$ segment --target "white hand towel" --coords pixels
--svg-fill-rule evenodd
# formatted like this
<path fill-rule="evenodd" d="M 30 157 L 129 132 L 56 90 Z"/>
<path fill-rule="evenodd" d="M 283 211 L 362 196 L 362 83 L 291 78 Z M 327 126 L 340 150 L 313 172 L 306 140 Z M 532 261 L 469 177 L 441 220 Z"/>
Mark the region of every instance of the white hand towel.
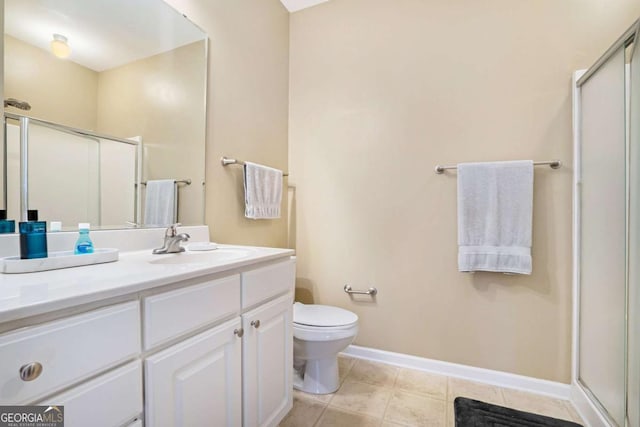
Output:
<path fill-rule="evenodd" d="M 488 271 L 523 274 L 531 274 L 532 268 L 531 252 L 533 196 L 533 161 L 512 161 L 508 162 L 474 163 L 458 164 L 458 266 L 460 272 Z"/>
<path fill-rule="evenodd" d="M 177 219 L 175 218 L 177 198 L 175 180 L 149 180 L 146 185 L 144 216 L 144 225 L 149 226 L 167 226 L 175 223 Z"/>
<path fill-rule="evenodd" d="M 245 162 L 244 169 L 245 211 L 245 217 L 253 219 L 272 219 L 280 217 L 280 209 L 282 197 L 282 188 L 283 172 L 280 170 L 249 162 Z"/>

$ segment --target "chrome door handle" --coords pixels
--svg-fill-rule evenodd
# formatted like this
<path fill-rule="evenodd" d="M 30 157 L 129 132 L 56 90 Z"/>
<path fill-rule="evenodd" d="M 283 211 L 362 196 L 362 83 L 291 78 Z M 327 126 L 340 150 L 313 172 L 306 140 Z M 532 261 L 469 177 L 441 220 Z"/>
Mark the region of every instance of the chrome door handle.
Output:
<path fill-rule="evenodd" d="M 260 327 L 260 320 L 255 320 L 250 322 L 251 326 L 254 326 L 256 329 Z"/>
<path fill-rule="evenodd" d="M 19 371 L 20 377 L 23 381 L 32 381 L 39 377 L 43 369 L 42 365 L 38 362 L 32 362 L 22 366 Z"/>
<path fill-rule="evenodd" d="M 239 328 L 234 330 L 234 334 L 238 336 L 238 338 L 242 338 L 244 334 L 244 330 L 243 328 Z"/>

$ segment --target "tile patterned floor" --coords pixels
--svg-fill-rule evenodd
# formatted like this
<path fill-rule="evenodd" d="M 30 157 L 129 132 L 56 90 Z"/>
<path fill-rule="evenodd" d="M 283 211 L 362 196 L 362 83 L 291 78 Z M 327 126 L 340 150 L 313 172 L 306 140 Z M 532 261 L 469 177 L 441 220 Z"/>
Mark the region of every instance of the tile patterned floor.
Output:
<path fill-rule="evenodd" d="M 281 423 L 279 427 L 356 427 L 439 426 L 454 427 L 453 399 L 458 396 L 467 397 L 512 408 L 582 423 L 580 418 L 569 402 L 544 396 L 403 368 L 344 356 L 339 356 L 339 371 L 341 385 L 337 392 L 329 395 L 311 395 L 294 390 L 293 409 Z"/>

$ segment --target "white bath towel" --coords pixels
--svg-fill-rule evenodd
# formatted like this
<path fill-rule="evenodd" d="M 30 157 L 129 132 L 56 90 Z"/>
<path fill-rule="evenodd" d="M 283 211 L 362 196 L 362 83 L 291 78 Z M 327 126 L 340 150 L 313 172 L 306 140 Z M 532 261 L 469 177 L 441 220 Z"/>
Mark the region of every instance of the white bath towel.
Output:
<path fill-rule="evenodd" d="M 145 203 L 144 212 L 144 226 L 167 226 L 176 223 L 177 202 L 176 185 L 175 180 L 149 180 L 146 185 Z"/>
<path fill-rule="evenodd" d="M 460 272 L 488 271 L 523 274 L 531 274 L 532 268 L 531 252 L 533 193 L 533 161 L 512 161 L 508 162 L 474 163 L 458 164 L 458 266 Z"/>
<path fill-rule="evenodd" d="M 280 217 L 280 209 L 282 197 L 282 188 L 283 172 L 280 170 L 249 162 L 245 162 L 244 169 L 245 211 L 245 217 L 253 219 L 272 219 Z"/>

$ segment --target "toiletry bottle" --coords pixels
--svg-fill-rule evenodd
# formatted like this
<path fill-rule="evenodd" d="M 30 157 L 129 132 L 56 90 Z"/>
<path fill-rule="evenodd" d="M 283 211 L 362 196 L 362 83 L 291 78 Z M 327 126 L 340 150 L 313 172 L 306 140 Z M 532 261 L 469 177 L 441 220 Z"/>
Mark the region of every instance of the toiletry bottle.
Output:
<path fill-rule="evenodd" d="M 21 259 L 46 258 L 48 254 L 47 249 L 46 221 L 28 221 L 28 222 L 19 222 L 20 240 L 20 247 Z"/>
<path fill-rule="evenodd" d="M 27 221 L 38 221 L 38 210 L 32 209 L 34 210 L 28 210 L 27 213 Z"/>
<path fill-rule="evenodd" d="M 0 234 L 13 233 L 15 232 L 15 221 L 13 220 L 7 220 L 7 217 L 6 210 L 0 210 Z"/>
<path fill-rule="evenodd" d="M 90 224 L 88 223 L 78 223 L 79 232 L 79 236 L 76 243 L 75 248 L 75 254 L 86 254 L 93 253 L 94 249 L 93 244 L 89 236 Z"/>

